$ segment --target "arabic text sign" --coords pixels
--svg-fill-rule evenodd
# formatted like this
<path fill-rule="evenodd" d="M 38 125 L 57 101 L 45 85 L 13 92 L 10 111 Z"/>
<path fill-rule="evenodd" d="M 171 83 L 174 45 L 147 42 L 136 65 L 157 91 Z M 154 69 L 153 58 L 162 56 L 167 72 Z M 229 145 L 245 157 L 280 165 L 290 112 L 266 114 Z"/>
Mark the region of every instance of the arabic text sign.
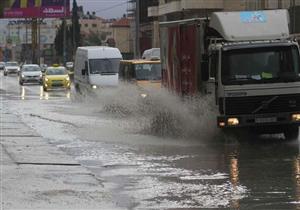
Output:
<path fill-rule="evenodd" d="M 59 18 L 67 16 L 71 15 L 70 14 L 70 0 L 11 0 L 10 5 L 10 6 L 4 9 L 4 18 Z"/>

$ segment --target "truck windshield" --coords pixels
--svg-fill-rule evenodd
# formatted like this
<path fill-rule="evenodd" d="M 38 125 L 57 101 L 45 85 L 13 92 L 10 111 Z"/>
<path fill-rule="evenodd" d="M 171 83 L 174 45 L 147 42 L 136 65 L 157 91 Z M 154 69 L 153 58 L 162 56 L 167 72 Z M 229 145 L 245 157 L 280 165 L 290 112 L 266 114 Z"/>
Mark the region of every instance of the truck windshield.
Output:
<path fill-rule="evenodd" d="M 116 58 L 111 58 L 109 59 L 90 59 L 89 62 L 90 74 L 94 74 L 111 73 L 118 73 L 119 69 L 120 61 L 122 59 Z"/>
<path fill-rule="evenodd" d="M 135 69 L 136 79 L 139 80 L 161 80 L 161 64 L 137 64 L 135 65 Z"/>
<path fill-rule="evenodd" d="M 300 81 L 299 58 L 299 54 L 297 46 L 280 46 L 278 47 L 271 47 L 243 49 L 236 49 L 223 52 L 222 61 L 222 83 L 226 85 L 234 85 L 264 83 L 285 82 L 289 82 Z"/>

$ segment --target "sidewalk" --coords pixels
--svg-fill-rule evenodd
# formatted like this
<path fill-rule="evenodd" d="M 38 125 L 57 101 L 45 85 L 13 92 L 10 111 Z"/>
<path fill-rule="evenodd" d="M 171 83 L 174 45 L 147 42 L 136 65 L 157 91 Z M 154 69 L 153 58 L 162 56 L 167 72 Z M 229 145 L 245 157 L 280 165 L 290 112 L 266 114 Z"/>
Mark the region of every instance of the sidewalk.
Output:
<path fill-rule="evenodd" d="M 0 117 L 1 175 L 1 210 L 12 209 L 73 209 L 118 209 L 112 198 L 106 193 L 101 181 L 96 179 L 90 172 L 54 145 L 49 143 L 25 124 L 16 116 L 0 109 L 1 113 Z"/>

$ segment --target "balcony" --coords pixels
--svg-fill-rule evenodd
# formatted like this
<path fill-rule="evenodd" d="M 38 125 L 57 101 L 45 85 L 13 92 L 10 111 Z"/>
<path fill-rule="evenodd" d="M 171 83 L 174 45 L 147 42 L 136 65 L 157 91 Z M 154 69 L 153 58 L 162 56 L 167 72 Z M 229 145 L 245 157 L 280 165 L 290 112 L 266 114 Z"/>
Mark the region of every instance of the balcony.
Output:
<path fill-rule="evenodd" d="M 185 10 L 205 9 L 223 9 L 224 5 L 224 0 L 208 0 L 210 1 L 204 0 L 177 0 L 179 1 L 175 1 L 164 4 L 161 4 L 159 7 L 159 15 L 164 15 L 172 13 L 179 12 Z"/>
<path fill-rule="evenodd" d="M 151 6 L 153 7 L 148 7 L 148 17 L 158 17 L 159 15 L 159 7 L 157 6 Z"/>

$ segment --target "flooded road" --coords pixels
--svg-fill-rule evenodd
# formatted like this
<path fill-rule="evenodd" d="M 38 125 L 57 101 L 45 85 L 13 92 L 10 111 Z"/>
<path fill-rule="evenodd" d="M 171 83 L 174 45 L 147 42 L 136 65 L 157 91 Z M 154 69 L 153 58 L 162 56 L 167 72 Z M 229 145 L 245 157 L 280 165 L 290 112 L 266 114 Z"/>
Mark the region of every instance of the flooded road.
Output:
<path fill-rule="evenodd" d="M 102 182 L 105 189 L 113 198 L 118 207 L 125 209 L 197 209 L 201 208 L 236 209 L 300 209 L 300 161 L 298 141 L 286 142 L 281 135 L 264 136 L 253 139 L 244 137 L 237 139 L 226 137 L 216 128 L 214 111 L 208 98 L 200 98 L 188 103 L 166 93 L 150 93 L 148 101 L 142 101 L 138 91 L 131 87 L 123 87 L 113 90 L 103 90 L 101 93 L 87 96 L 80 96 L 72 91 L 54 91 L 44 92 L 40 86 L 33 85 L 19 86 L 17 77 L 11 76 L 5 77 L 1 75 L 1 95 L 3 106 L 7 107 L 9 111 L 20 116 L 23 121 L 51 143 L 62 149 L 90 171 Z"/>

